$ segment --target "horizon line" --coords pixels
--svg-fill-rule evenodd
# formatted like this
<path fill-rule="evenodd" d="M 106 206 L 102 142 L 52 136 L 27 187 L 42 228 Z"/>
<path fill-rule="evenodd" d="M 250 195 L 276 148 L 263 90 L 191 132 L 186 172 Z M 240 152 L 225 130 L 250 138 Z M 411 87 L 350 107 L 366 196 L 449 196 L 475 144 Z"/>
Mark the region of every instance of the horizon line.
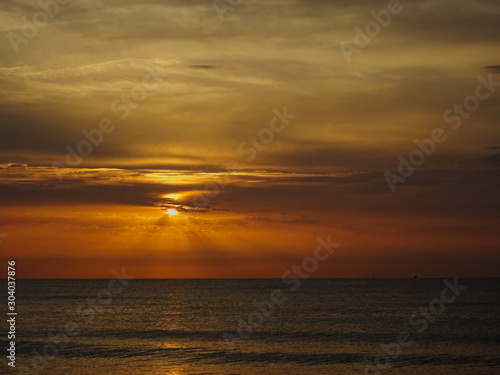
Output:
<path fill-rule="evenodd" d="M 441 276 L 437 277 L 329 277 L 331 278 L 319 277 L 315 278 L 311 277 L 307 279 L 300 279 L 305 281 L 310 280 L 411 280 L 428 279 L 426 280 L 437 279 L 457 278 L 466 279 L 500 279 L 500 276 Z M 138 278 L 128 279 L 129 281 L 136 280 L 282 280 L 282 278 L 268 278 L 264 277 L 246 278 L 241 277 L 237 278 L 225 277 L 216 278 L 212 277 L 207 277 L 205 278 Z M 16 278 L 16 281 L 27 280 L 111 280 L 116 278 Z M 3 281 L 7 281 L 7 278 L 2 278 Z M 286 278 L 289 279 L 297 279 L 295 278 Z"/>

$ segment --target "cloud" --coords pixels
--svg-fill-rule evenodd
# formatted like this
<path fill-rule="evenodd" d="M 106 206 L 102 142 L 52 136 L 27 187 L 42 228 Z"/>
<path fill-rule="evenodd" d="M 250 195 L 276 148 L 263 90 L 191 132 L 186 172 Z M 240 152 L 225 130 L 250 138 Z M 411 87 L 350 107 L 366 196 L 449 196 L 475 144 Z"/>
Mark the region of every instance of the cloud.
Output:
<path fill-rule="evenodd" d="M 104 116 L 116 121 L 116 130 L 83 161 L 83 166 L 152 166 L 176 169 L 221 169 L 231 159 L 244 160 L 237 150 L 239 145 L 269 125 L 273 108 L 285 106 L 299 117 L 290 127 L 278 134 L 248 167 L 302 172 L 310 169 L 323 173 L 353 170 L 370 171 L 393 167 L 398 155 L 411 151 L 413 139 L 426 137 L 433 128 L 442 126 L 442 112 L 473 91 L 479 68 L 492 62 L 500 33 L 500 7 L 496 1 L 447 0 L 406 3 L 404 12 L 393 17 L 390 25 L 348 66 L 338 46 L 338 42 L 354 40 L 354 26 L 362 26 L 372 18 L 370 11 L 385 8 L 387 1 L 258 1 L 237 8 L 221 23 L 210 1 L 145 1 L 139 5 L 130 0 L 115 0 L 106 3 L 90 0 L 70 2 L 16 55 L 8 43 L 0 44 L 0 114 L 4 120 L 0 134 L 0 162 L 45 165 L 64 161 L 68 147 L 75 148 L 84 138 L 81 131 L 95 128 Z M 440 148 L 438 157 L 452 161 L 479 157 L 485 140 L 497 135 L 497 98 L 495 94 L 468 120 L 468 136 L 454 138 L 453 145 Z M 110 106 L 142 82 L 149 66 L 160 66 L 168 75 L 164 82 L 142 102 L 134 104 L 126 121 L 119 121 Z M 13 5 L 0 5 L 1 17 L 12 20 L 31 16 L 39 8 L 36 3 L 22 0 Z M 19 32 L 21 25 L 9 21 L 10 27 Z M 489 70 L 498 72 L 498 65 L 488 65 Z M 433 58 L 422 59 L 422 52 Z M 284 17 L 275 18 L 281 10 Z"/>
<path fill-rule="evenodd" d="M 218 66 L 212 65 L 191 65 L 190 68 L 197 69 L 213 69 L 218 68 Z"/>
<path fill-rule="evenodd" d="M 20 67 L 0 68 L 0 79 L 16 79 L 37 81 L 60 82 L 81 82 L 82 79 L 92 79 L 107 80 L 120 77 L 130 77 L 131 72 L 137 75 L 136 71 L 139 70 L 144 77 L 144 72 L 147 68 L 158 67 L 164 68 L 180 63 L 176 60 L 166 61 L 159 59 L 138 59 L 130 58 L 119 60 L 111 61 L 68 68 L 47 69 L 25 66 Z"/>
<path fill-rule="evenodd" d="M 499 74 L 500 72 L 500 65 L 491 65 L 489 66 L 485 66 L 484 69 L 488 70 L 493 73 L 495 74 Z"/>
<path fill-rule="evenodd" d="M 500 164 L 500 154 L 496 154 L 494 155 L 488 156 L 480 158 L 478 159 L 484 161 L 491 163 Z"/>

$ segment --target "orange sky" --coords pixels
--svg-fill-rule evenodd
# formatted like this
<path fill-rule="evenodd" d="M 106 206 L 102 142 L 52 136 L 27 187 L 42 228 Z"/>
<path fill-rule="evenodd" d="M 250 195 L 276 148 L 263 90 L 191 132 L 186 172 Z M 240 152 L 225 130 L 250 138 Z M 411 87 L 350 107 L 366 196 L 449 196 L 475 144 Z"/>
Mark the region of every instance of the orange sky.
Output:
<path fill-rule="evenodd" d="M 488 188 L 489 181 L 482 181 L 469 188 L 484 191 L 467 202 L 456 185 L 462 183 L 451 178 L 447 171 L 433 177 L 440 185 L 439 194 L 419 180 L 396 194 L 388 192 L 378 174 L 326 175 L 275 173 L 239 173 L 233 175 L 232 182 L 204 207 L 196 206 L 193 199 L 201 192 L 206 181 L 223 181 L 224 175 L 175 171 L 173 181 L 169 173 L 155 171 L 91 170 L 68 172 L 60 186 L 55 181 L 55 175 L 50 168 L 11 167 L 2 170 L 12 176 L 1 189 L 11 193 L 1 220 L 2 231 L 9 234 L 0 245 L 5 258 L 17 258 L 19 277 L 49 277 L 78 278 L 109 277 L 111 269 L 124 267 L 137 277 L 146 278 L 257 277 L 280 277 L 285 270 L 313 255 L 317 237 L 330 237 L 341 245 L 331 257 L 320 265 L 312 277 L 391 277 L 455 275 L 468 276 L 497 276 L 498 246 L 496 205 L 488 205 L 495 188 Z M 179 212 L 169 216 L 168 209 Z M 33 181 L 23 176 L 37 176 Z M 10 188 L 17 185 L 17 193 Z"/>
<path fill-rule="evenodd" d="M 111 270 L 124 268 L 139 278 L 276 277 L 313 254 L 317 237 L 330 237 L 342 245 L 311 277 L 383 277 L 500 276 L 499 236 L 499 153 L 500 63 L 498 56 L 500 6 L 496 0 L 422 1 L 405 4 L 403 11 L 348 63 L 339 43 L 353 43 L 357 28 L 372 20 L 371 10 L 383 10 L 388 1 L 260 1 L 238 7 L 221 21 L 209 1 L 169 2 L 120 0 L 108 4 L 91 0 L 66 4 L 36 36 L 14 49 L 6 36 L 0 46 L 0 232 L 9 235 L 0 242 L 0 260 L 16 259 L 19 278 L 112 278 Z M 391 193 L 384 172 L 398 173 L 399 155 L 407 159 L 419 140 L 429 139 L 436 128 L 442 129 L 447 138 Z M 16 5 L 0 4 L 0 24 L 5 35 L 22 34 L 22 16 L 29 18 L 39 9 L 32 2 L 20 1 Z M 495 82 L 474 111 L 469 111 L 456 129 L 444 114 L 456 104 L 463 104 L 484 80 Z"/>

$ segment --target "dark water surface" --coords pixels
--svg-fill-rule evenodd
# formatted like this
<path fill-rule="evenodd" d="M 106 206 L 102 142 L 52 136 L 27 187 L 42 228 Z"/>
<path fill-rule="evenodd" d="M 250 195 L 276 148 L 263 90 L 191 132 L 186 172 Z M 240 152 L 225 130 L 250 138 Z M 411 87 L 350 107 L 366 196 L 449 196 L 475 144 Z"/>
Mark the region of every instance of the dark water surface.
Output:
<path fill-rule="evenodd" d="M 500 374 L 500 279 L 462 279 L 457 282 L 468 287 L 464 290 L 445 290 L 444 279 L 383 279 L 377 280 L 318 279 L 305 281 L 293 292 L 294 283 L 285 284 L 280 280 L 137 280 L 109 285 L 109 280 L 20 280 L 17 285 L 17 357 L 15 370 L 5 365 L 9 361 L 3 356 L 2 373 L 22 373 L 37 366 L 38 370 L 30 373 L 59 375 L 66 374 L 300 374 Z M 1 284 L 3 302 L 6 307 L 6 283 Z M 1 338 L 2 348 L 8 348 L 5 333 Z M 386 366 L 374 367 L 377 362 Z M 396 344 L 398 335 L 402 345 Z"/>

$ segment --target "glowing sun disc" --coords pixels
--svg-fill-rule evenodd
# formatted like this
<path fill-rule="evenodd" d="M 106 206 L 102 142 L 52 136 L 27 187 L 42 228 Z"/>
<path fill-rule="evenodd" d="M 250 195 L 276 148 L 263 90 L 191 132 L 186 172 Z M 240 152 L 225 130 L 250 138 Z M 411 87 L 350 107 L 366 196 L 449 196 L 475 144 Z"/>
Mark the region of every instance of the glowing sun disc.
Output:
<path fill-rule="evenodd" d="M 169 209 L 167 209 L 167 213 L 170 215 L 178 215 L 179 212 L 175 209 L 171 208 Z"/>

